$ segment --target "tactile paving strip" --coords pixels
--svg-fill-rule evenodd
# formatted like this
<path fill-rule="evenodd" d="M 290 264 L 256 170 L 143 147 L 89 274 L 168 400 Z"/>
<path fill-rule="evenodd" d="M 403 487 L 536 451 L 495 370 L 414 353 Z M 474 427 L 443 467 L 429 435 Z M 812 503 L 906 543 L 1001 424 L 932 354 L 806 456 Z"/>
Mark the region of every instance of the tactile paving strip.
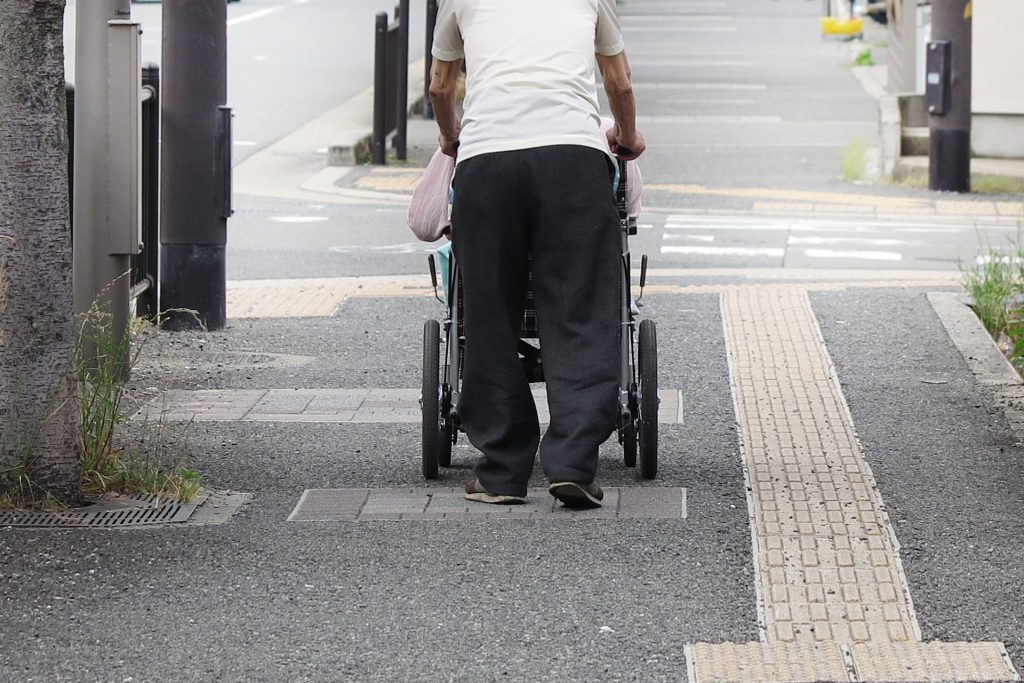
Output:
<path fill-rule="evenodd" d="M 793 288 L 767 288 L 728 291 L 723 297 L 723 317 L 727 330 L 736 406 L 742 433 L 745 468 L 749 479 L 752 528 L 754 532 L 767 641 L 903 642 L 914 638 L 918 632 L 893 536 L 876 491 L 873 476 L 861 452 L 845 402 L 804 291 Z"/>
<path fill-rule="evenodd" d="M 690 672 L 690 681 L 714 681 L 718 683 L 812 683 L 822 681 L 848 681 L 849 676 L 843 653 L 839 645 L 832 643 L 791 643 L 770 645 L 765 643 L 752 642 L 743 644 L 727 643 L 712 645 L 700 643 L 687 648 L 687 661 Z M 699 678 L 695 677 L 695 669 L 699 674 Z"/>
<path fill-rule="evenodd" d="M 1001 643 L 922 643 L 895 536 L 855 433 L 851 416 L 805 291 L 796 287 L 730 288 L 722 293 L 722 315 L 727 340 L 730 373 L 746 476 L 762 643 L 695 645 L 689 649 L 689 673 L 692 683 L 735 681 L 785 683 L 816 681 L 1019 681 Z"/>

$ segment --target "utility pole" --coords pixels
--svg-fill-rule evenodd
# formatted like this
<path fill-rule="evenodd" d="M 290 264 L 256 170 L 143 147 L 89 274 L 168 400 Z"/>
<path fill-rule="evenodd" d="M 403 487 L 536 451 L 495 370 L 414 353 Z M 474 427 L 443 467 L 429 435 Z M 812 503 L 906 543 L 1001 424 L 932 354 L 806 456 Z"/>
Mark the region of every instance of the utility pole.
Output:
<path fill-rule="evenodd" d="M 172 329 L 194 328 L 202 325 L 209 329 L 222 329 L 226 321 L 226 286 L 225 255 L 227 219 L 231 214 L 231 111 L 225 106 L 227 94 L 226 2 L 222 0 L 167 0 L 162 4 L 163 30 L 161 208 L 161 309 L 167 313 L 165 324 Z"/>
<path fill-rule="evenodd" d="M 929 188 L 933 190 L 960 192 L 970 192 L 971 133 L 972 0 L 932 0 L 932 39 L 926 49 L 926 86 L 925 101 L 929 114 L 930 139 L 929 156 Z"/>
<path fill-rule="evenodd" d="M 112 103 L 122 106 L 124 98 L 116 95 L 131 89 L 132 83 L 115 82 L 110 73 L 112 42 L 109 21 L 123 23 L 130 18 L 130 0 L 89 0 L 76 6 L 75 143 L 73 166 L 73 282 L 75 315 L 82 316 L 94 308 L 110 319 L 105 321 L 86 319 L 82 337 L 82 354 L 86 364 L 95 368 L 101 355 L 112 349 L 97 349 L 97 341 L 108 336 L 122 371 L 126 370 L 128 353 L 126 334 L 129 319 L 130 253 L 124 244 L 135 226 L 122 224 L 129 208 L 124 185 L 129 169 L 122 167 L 126 159 L 116 157 L 111 150 L 112 140 L 120 148 L 130 133 L 112 124 L 112 114 L 124 121 L 131 112 L 111 112 Z M 120 62 L 122 55 L 114 54 L 114 63 Z M 133 109 L 137 116 L 139 111 L 137 102 Z"/>

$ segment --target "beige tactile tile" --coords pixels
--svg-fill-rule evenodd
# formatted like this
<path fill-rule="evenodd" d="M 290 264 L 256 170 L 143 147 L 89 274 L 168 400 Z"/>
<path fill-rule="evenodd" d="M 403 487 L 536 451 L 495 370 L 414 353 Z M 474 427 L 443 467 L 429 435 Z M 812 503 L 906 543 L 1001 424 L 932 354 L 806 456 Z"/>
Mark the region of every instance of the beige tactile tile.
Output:
<path fill-rule="evenodd" d="M 881 640 L 901 642 L 914 637 L 917 627 L 890 528 L 876 492 L 873 477 L 862 455 L 832 364 L 824 347 L 805 291 L 792 286 L 728 291 L 723 296 L 723 315 L 728 339 L 734 397 L 742 433 L 745 467 L 750 484 L 751 519 L 758 555 L 760 589 L 765 605 L 765 632 L 768 642 L 796 642 Z M 857 605 L 856 622 L 850 619 L 846 605 Z"/>
<path fill-rule="evenodd" d="M 697 643 L 689 648 L 688 661 L 691 671 L 691 680 L 695 683 L 811 683 L 821 681 L 848 681 L 849 677 L 841 648 L 834 643 L 780 643 L 770 644 L 757 642 L 740 644 L 732 643 L 715 644 Z"/>
<path fill-rule="evenodd" d="M 831 681 L 902 682 L 1019 680 L 1000 643 L 920 643 L 920 634 L 898 552 L 898 546 L 869 467 L 863 456 L 851 417 L 804 288 L 791 286 L 722 289 L 722 312 L 746 478 L 761 627 L 761 643 L 696 645 L 688 649 L 690 683 Z"/>
<path fill-rule="evenodd" d="M 981 643 L 939 642 L 894 644 L 876 643 L 856 643 L 851 647 L 852 659 L 860 681 L 884 681 L 888 683 L 944 683 L 950 681 L 970 681 L 974 683 L 1020 680 L 1009 673 L 1005 649 L 1001 644 L 989 642 Z"/>
<path fill-rule="evenodd" d="M 942 200 L 936 200 L 935 207 L 938 214 L 943 215 L 980 216 L 992 216 L 997 215 L 997 208 L 992 202 L 984 201 Z"/>

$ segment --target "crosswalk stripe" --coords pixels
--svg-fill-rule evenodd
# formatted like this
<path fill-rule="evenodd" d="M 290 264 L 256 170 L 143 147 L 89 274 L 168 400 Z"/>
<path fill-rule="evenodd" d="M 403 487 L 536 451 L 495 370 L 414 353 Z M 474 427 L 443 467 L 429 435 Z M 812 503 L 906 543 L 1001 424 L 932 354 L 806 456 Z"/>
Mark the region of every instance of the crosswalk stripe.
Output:
<path fill-rule="evenodd" d="M 785 248 L 767 247 L 725 247 L 665 245 L 660 248 L 662 254 L 672 253 L 694 255 L 721 256 L 759 256 L 781 258 L 785 252 Z"/>
<path fill-rule="evenodd" d="M 874 251 L 838 250 L 826 249 L 807 249 L 803 251 L 804 255 L 811 258 L 832 259 L 852 259 L 867 260 L 890 261 L 898 261 L 902 260 L 902 254 L 897 252 Z"/>

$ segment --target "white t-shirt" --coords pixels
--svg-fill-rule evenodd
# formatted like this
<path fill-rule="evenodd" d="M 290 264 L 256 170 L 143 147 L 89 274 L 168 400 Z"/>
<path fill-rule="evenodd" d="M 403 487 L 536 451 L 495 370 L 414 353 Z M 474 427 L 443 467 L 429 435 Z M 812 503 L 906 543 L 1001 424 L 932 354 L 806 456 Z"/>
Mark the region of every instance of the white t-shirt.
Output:
<path fill-rule="evenodd" d="M 595 52 L 612 57 L 625 49 L 613 0 L 440 0 L 432 50 L 433 58 L 445 61 L 466 60 L 467 80 L 458 161 L 480 154 L 560 144 L 584 145 L 609 153 L 605 135 L 601 131 L 595 80 Z"/>

